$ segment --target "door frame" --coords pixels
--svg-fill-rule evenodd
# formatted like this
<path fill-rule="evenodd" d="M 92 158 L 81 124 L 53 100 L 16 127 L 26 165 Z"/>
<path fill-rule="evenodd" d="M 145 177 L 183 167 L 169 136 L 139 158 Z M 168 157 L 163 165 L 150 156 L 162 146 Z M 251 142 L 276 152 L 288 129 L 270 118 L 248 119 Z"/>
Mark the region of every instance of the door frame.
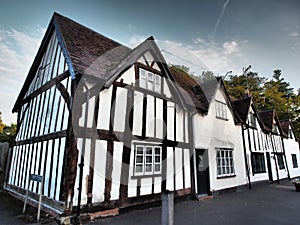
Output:
<path fill-rule="evenodd" d="M 211 195 L 210 186 L 210 179 L 209 160 L 208 149 L 195 148 L 195 155 L 196 161 L 195 168 L 197 179 L 197 190 L 195 190 L 197 196 L 204 196 Z M 199 173 L 199 156 L 202 155 L 202 159 L 206 160 L 202 163 L 204 163 L 205 170 L 204 173 Z M 201 186 L 203 184 L 206 186 Z M 201 181 L 202 179 L 202 183 Z"/>

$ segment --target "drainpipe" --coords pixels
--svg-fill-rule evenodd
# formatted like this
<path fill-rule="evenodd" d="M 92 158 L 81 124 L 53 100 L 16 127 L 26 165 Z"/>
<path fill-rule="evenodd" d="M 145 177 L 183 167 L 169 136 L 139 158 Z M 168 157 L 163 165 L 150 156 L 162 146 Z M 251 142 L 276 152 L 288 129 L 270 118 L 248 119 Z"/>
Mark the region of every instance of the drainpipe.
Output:
<path fill-rule="evenodd" d="M 279 175 L 277 161 L 276 157 L 274 143 L 273 142 L 272 133 L 271 135 L 270 139 L 271 137 L 271 142 L 274 156 L 275 164 L 277 179 L 277 183 L 281 183 L 279 181 Z"/>
<path fill-rule="evenodd" d="M 287 162 L 286 155 L 285 147 L 283 137 L 281 137 L 282 144 L 284 155 L 285 162 L 287 170 L 288 179 L 291 180 L 288 166 Z"/>
<path fill-rule="evenodd" d="M 190 148 L 192 152 L 193 156 L 193 165 L 194 181 L 195 193 L 195 197 L 198 198 L 197 193 L 198 195 L 198 190 L 197 177 L 196 160 L 196 154 L 195 149 L 194 136 L 193 138 L 194 133 L 193 118 L 196 114 L 198 112 L 194 111 L 190 116 L 190 121 L 191 125 L 189 127 L 190 143 Z"/>
<path fill-rule="evenodd" d="M 250 176 L 250 170 L 249 165 L 247 159 L 246 146 L 245 141 L 244 126 L 245 125 L 241 124 L 242 132 L 243 146 L 244 152 L 244 156 L 246 171 L 246 173 L 248 181 L 248 187 L 250 191 L 252 188 Z"/>
<path fill-rule="evenodd" d="M 83 78 L 81 79 L 86 90 L 86 102 L 85 113 L 84 124 L 84 128 L 82 136 L 83 140 L 82 143 L 82 149 L 80 161 L 80 164 L 78 164 L 80 170 L 79 171 L 79 178 L 78 197 L 77 213 L 76 220 L 76 224 L 79 225 L 80 223 L 80 213 L 81 199 L 82 187 L 83 177 L 84 159 L 85 151 L 86 139 L 87 125 L 88 113 L 89 105 L 90 91 L 88 87 L 87 88 L 86 80 L 87 79 Z"/>

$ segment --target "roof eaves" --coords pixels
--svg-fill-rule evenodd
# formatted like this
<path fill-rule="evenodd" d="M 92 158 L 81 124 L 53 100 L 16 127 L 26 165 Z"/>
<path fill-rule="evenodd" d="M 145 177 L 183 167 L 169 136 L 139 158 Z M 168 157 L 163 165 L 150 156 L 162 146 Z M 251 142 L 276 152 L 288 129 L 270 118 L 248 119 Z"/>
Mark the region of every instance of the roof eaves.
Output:
<path fill-rule="evenodd" d="M 53 18 L 53 22 L 55 29 L 59 44 L 60 44 L 63 54 L 66 60 L 67 65 L 70 72 L 71 78 L 74 79 L 76 78 L 76 72 L 73 66 L 72 61 L 69 54 L 64 38 L 62 34 L 61 33 L 60 28 L 56 20 L 57 20 L 57 15 L 55 12 Z"/>

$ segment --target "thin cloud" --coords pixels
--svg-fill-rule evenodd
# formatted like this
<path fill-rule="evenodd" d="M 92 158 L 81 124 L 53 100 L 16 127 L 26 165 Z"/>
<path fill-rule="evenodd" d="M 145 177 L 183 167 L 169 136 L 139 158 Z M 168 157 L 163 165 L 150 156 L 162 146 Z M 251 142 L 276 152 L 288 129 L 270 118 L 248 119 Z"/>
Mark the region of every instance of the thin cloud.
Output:
<path fill-rule="evenodd" d="M 0 97 L 0 111 L 2 112 L 2 116 L 5 123 L 9 124 L 12 122 L 16 122 L 16 116 L 11 114 L 11 110 L 14 103 L 25 79 L 36 54 L 38 48 L 40 44 L 43 34 L 45 30 L 38 27 L 33 30 L 33 34 L 32 34 L 14 29 L 0 29 Z"/>
<path fill-rule="evenodd" d="M 212 40 L 214 40 L 215 35 L 220 23 L 222 18 L 224 14 L 228 4 L 229 4 L 230 0 L 226 0 L 226 1 L 223 6 L 221 12 L 217 21 L 214 28 L 213 33 Z"/>
<path fill-rule="evenodd" d="M 200 75 L 204 71 L 209 70 L 217 74 L 222 75 L 231 70 L 237 73 L 239 73 L 244 65 L 248 63 L 244 50 L 243 45 L 247 45 L 247 41 L 242 41 L 234 40 L 226 41 L 220 44 L 215 43 L 211 43 L 207 40 L 198 38 L 191 44 L 185 44 L 180 42 L 176 42 L 168 40 L 156 40 L 156 42 L 159 46 L 162 51 L 161 51 L 167 62 L 173 64 L 184 65 L 190 68 L 190 72 L 194 73 L 196 75 Z M 144 36 L 135 35 L 131 38 L 130 43 L 130 47 L 135 47 L 146 39 Z"/>

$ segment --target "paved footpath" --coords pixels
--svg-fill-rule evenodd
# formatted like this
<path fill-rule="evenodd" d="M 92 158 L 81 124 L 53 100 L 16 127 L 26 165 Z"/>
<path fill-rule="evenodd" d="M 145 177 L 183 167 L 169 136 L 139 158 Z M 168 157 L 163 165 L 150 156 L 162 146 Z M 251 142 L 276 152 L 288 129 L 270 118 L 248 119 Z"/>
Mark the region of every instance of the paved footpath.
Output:
<path fill-rule="evenodd" d="M 294 186 L 288 181 L 281 181 L 280 184 L 268 184 L 264 183 L 255 185 L 251 191 L 245 191 L 214 197 L 213 199 L 201 201 L 187 201 L 175 204 L 175 225 L 262 225 L 300 225 L 300 192 L 296 192 Z M 149 209 L 133 211 L 125 214 L 88 223 L 88 225 L 157 225 L 161 224 L 161 207 Z"/>
<path fill-rule="evenodd" d="M 213 199 L 201 201 L 200 202 L 193 200 L 186 201 L 175 204 L 175 225 L 244 225 L 300 225 L 300 192 L 296 192 L 294 186 L 288 181 L 281 181 L 280 184 L 268 184 L 264 183 L 255 185 L 251 191 L 245 191 L 214 197 Z M 43 217 L 40 223 L 34 222 L 36 208 L 34 209 L 25 216 L 21 213 L 22 209 L 22 203 L 13 199 L 3 192 L 0 192 L 0 225 L 8 225 L 43 224 L 57 224 L 48 218 Z M 157 207 L 144 210 L 138 210 L 134 211 L 114 217 L 96 220 L 85 225 L 157 225 L 161 224 L 161 208 Z"/>

